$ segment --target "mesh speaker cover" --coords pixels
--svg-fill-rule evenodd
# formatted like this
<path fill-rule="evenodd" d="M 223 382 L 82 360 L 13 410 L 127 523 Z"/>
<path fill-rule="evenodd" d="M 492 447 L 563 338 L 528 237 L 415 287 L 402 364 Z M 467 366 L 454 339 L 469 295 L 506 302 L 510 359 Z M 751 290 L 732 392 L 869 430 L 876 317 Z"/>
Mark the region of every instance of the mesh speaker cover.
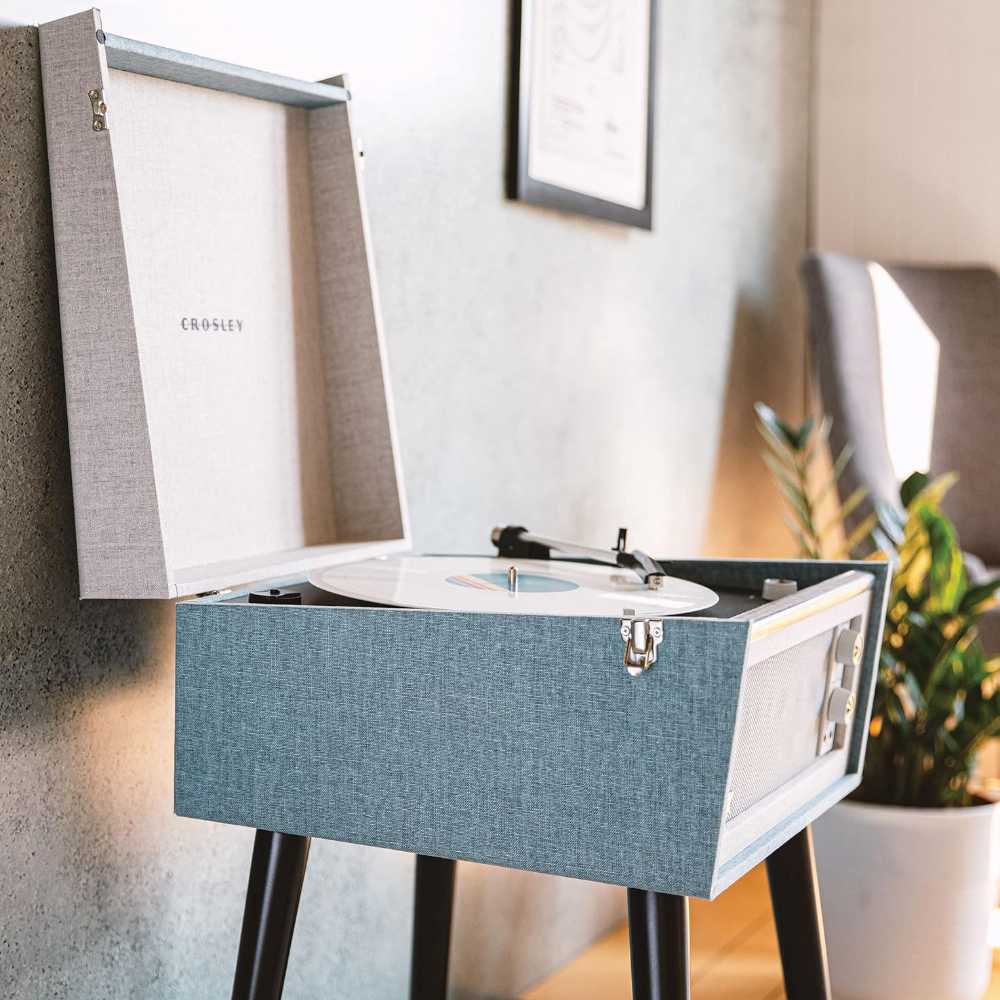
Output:
<path fill-rule="evenodd" d="M 732 797 L 728 818 L 732 819 L 780 787 L 816 761 L 820 729 L 828 684 L 834 629 L 830 629 L 748 667 L 735 742 L 730 789 Z"/>

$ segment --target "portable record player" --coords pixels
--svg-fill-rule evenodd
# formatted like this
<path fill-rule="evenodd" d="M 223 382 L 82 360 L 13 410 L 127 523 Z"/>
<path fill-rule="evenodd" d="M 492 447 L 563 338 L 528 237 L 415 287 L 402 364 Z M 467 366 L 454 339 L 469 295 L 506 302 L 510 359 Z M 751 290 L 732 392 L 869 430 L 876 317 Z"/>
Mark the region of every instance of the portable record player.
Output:
<path fill-rule="evenodd" d="M 660 560 L 630 549 L 624 535 L 606 551 L 540 537 L 514 526 L 494 532 L 490 557 L 409 556 L 408 525 L 362 189 L 362 153 L 354 134 L 346 80 L 307 84 L 106 34 L 94 10 L 40 28 L 81 590 L 84 598 L 189 598 L 177 604 L 175 806 L 178 814 L 258 829 L 235 996 L 278 996 L 310 836 L 417 852 L 418 936 L 435 921 L 419 901 L 448 896 L 449 876 L 433 859 L 464 859 L 614 883 L 651 898 L 712 897 L 792 838 L 858 784 L 874 685 L 888 569 L 874 563 Z M 437 969 L 414 966 L 414 996 L 443 995 L 447 926 L 428 947 Z M 784 918 L 783 943 L 798 932 L 793 905 Z M 285 907 L 271 931 L 264 910 Z"/>
<path fill-rule="evenodd" d="M 712 897 L 857 785 L 879 637 L 885 566 L 814 562 L 660 561 L 668 594 L 589 563 L 523 558 L 513 545 L 499 559 L 389 558 L 336 567 L 302 578 L 186 601 L 177 607 L 177 811 L 185 815 L 565 875 L 689 896 Z M 509 576 L 577 585 L 576 590 L 539 592 L 505 580 Z M 677 618 L 663 608 L 686 599 L 696 609 Z M 772 601 L 760 595 L 780 582 L 793 592 Z M 371 603 L 395 590 L 394 603 Z M 564 543 L 546 539 L 556 557 Z"/>

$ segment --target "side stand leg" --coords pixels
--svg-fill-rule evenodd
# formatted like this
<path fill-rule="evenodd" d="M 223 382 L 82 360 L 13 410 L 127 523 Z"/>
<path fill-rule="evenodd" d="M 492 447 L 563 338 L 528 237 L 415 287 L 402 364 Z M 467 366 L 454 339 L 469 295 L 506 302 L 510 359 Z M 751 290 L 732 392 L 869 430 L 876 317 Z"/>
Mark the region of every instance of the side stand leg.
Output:
<path fill-rule="evenodd" d="M 689 914 L 687 897 L 651 891 L 628 889 L 628 911 L 633 1000 L 690 1000 L 689 935 Z"/>
<path fill-rule="evenodd" d="M 831 992 L 819 891 L 810 827 L 807 827 L 767 858 L 767 869 L 786 992 L 788 1000 L 830 1000 Z"/>
<path fill-rule="evenodd" d="M 310 838 L 258 829 L 255 837 L 240 941 L 231 1000 L 280 1000 L 310 845 Z"/>
<path fill-rule="evenodd" d="M 456 864 L 454 860 L 418 855 L 416 859 L 410 989 L 410 1000 L 445 1000 L 447 991 L 448 967 Z"/>
<path fill-rule="evenodd" d="M 627 904 L 632 990 L 633 1000 L 650 1000 L 649 968 L 649 938 L 646 914 L 646 891 L 629 888 L 627 892 Z"/>

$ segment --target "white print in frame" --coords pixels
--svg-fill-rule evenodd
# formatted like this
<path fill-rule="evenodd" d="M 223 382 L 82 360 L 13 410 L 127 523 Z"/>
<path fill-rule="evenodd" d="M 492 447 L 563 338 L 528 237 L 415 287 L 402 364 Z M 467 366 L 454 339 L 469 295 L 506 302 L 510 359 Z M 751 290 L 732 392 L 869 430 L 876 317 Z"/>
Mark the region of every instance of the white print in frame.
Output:
<path fill-rule="evenodd" d="M 524 200 L 605 218 L 643 228 L 651 228 L 651 191 L 655 0 L 522 0 L 520 25 L 515 176 L 512 195 Z"/>

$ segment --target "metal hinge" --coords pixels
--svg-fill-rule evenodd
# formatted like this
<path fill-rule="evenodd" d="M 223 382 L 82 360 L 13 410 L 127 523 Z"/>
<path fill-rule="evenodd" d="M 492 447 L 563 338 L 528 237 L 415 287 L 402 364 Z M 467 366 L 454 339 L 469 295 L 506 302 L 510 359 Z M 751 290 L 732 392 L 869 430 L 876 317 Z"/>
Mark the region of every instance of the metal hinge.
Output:
<path fill-rule="evenodd" d="M 103 93 L 102 89 L 96 88 L 91 90 L 87 93 L 91 103 L 92 113 L 92 127 L 94 131 L 99 132 L 106 131 L 108 127 L 107 122 L 107 115 L 108 109 L 103 97 Z"/>
<path fill-rule="evenodd" d="M 625 643 L 624 664 L 630 675 L 634 677 L 649 669 L 656 661 L 658 649 L 663 637 L 663 621 L 659 619 L 636 618 L 634 609 L 624 609 L 624 616 L 620 622 L 620 636 Z"/>

